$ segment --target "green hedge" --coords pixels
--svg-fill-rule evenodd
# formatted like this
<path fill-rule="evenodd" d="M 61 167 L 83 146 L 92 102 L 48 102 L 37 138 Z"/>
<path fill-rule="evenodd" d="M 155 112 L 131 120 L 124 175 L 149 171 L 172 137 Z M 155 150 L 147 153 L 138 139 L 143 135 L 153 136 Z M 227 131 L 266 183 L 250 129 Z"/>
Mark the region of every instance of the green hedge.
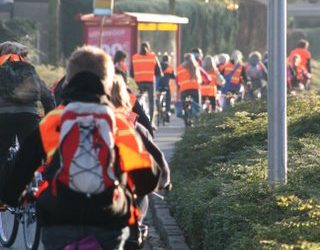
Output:
<path fill-rule="evenodd" d="M 172 171 L 174 188 L 169 197 L 173 214 L 182 228 L 192 249 L 200 250 L 241 249 L 320 249 L 320 240 L 319 236 L 320 224 L 320 136 L 320 98 L 310 94 L 303 99 L 293 97 L 289 100 L 288 113 L 288 184 L 271 188 L 266 181 L 267 175 L 267 122 L 266 103 L 247 103 L 239 106 L 227 113 L 208 115 L 201 117 L 196 127 L 186 131 L 182 140 L 178 143 L 171 167 Z"/>

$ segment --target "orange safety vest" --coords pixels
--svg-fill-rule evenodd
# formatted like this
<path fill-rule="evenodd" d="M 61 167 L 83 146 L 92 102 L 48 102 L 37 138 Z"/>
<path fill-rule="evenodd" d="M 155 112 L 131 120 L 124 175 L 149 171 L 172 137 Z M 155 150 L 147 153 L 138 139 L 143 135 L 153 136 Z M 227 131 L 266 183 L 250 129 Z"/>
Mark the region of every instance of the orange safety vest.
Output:
<path fill-rule="evenodd" d="M 219 73 L 217 70 L 213 70 L 208 74 L 210 75 L 212 80 L 211 81 L 209 84 L 205 85 L 201 85 L 201 90 L 200 88 L 201 94 L 201 96 L 206 96 L 215 97 L 217 93 L 217 81 L 218 83 L 217 77 Z"/>
<path fill-rule="evenodd" d="M 15 54 L 6 54 L 1 56 L 0 57 L 0 65 L 2 65 L 4 63 L 9 60 L 10 62 L 25 61 L 26 61 L 22 56 Z"/>
<path fill-rule="evenodd" d="M 115 143 L 119 149 L 120 161 L 120 167 L 123 172 L 129 172 L 134 170 L 145 169 L 150 169 L 152 165 L 151 155 L 146 151 L 141 140 L 137 139 L 139 138 L 133 126 L 129 124 L 129 122 L 126 117 L 122 114 L 116 112 L 116 125 L 117 129 L 115 139 Z"/>
<path fill-rule="evenodd" d="M 147 53 L 146 55 L 136 54 L 132 57 L 133 68 L 134 74 L 134 80 L 138 83 L 145 82 L 149 82 L 153 83 L 155 79 L 156 54 L 152 53 Z"/>
<path fill-rule="evenodd" d="M 140 169 L 146 168 L 150 168 L 152 165 L 152 161 L 149 153 L 145 150 L 134 129 L 129 123 L 125 116 L 116 113 L 116 121 L 117 129 L 115 137 L 115 142 L 119 149 L 120 157 L 120 166 L 122 171 L 127 172 Z M 63 105 L 59 105 L 59 106 L 47 114 L 40 123 L 39 127 L 40 129 L 40 133 L 44 150 L 47 157 L 47 163 L 51 163 L 50 162 L 59 145 L 60 132 L 59 129 L 61 121 L 61 117 L 64 107 Z"/>
<path fill-rule="evenodd" d="M 199 90 L 200 86 L 196 79 L 191 79 L 191 75 L 187 69 L 184 66 L 180 65 L 179 66 L 177 70 L 177 83 L 179 87 L 180 92 L 188 90 Z"/>
<path fill-rule="evenodd" d="M 115 112 L 116 118 L 116 122 L 117 128 L 115 138 L 115 142 L 119 150 L 120 162 L 120 167 L 123 172 L 129 172 L 134 170 L 149 169 L 152 167 L 152 160 L 150 154 L 145 150 L 142 142 L 137 135 L 133 127 L 124 115 Z M 61 121 L 61 117 L 64 107 L 63 105 L 59 105 L 57 108 L 48 113 L 46 117 L 41 122 L 39 126 L 41 138 L 44 150 L 47 157 L 47 163 L 51 162 L 52 158 L 58 147 L 59 143 L 60 133 L 59 129 Z M 130 216 L 128 220 L 128 225 L 134 225 L 141 214 L 140 210 L 136 207 L 130 205 Z M 128 184 L 132 191 L 134 189 L 134 184 L 129 175 L 128 177 Z M 48 187 L 48 182 L 44 188 L 44 189 Z"/>
<path fill-rule="evenodd" d="M 243 66 L 241 64 L 233 74 L 231 78 L 230 84 L 231 83 L 237 85 L 241 83 L 242 79 L 241 73 L 242 73 Z M 232 72 L 233 72 L 234 68 L 238 66 L 236 65 L 235 65 L 230 62 L 226 64 L 224 70 L 224 76 L 226 76 Z"/>
<path fill-rule="evenodd" d="M 293 63 L 293 59 L 294 55 L 298 54 L 301 58 L 301 64 L 305 67 L 307 68 L 307 62 L 310 58 L 311 60 L 311 54 L 307 49 L 301 48 L 297 48 L 293 50 L 292 50 L 289 55 L 289 63 L 291 64 Z"/>
<path fill-rule="evenodd" d="M 173 67 L 169 66 L 162 72 L 165 74 L 173 74 L 174 72 L 174 71 Z"/>

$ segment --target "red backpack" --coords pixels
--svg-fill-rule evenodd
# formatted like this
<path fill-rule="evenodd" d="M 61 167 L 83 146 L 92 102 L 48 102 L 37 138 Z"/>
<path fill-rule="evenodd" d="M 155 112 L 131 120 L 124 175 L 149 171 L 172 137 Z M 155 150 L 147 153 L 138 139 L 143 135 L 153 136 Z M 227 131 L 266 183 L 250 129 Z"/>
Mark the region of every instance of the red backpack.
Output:
<path fill-rule="evenodd" d="M 108 106 L 101 104 L 77 102 L 72 102 L 66 106 L 62 114 L 61 120 L 59 150 L 61 167 L 56 175 L 56 180 L 73 190 L 77 192 L 83 193 L 88 196 L 101 193 L 110 187 L 116 185 L 117 180 L 113 165 L 115 158 L 114 153 L 115 141 L 114 143 L 115 125 L 115 119 L 113 111 Z"/>

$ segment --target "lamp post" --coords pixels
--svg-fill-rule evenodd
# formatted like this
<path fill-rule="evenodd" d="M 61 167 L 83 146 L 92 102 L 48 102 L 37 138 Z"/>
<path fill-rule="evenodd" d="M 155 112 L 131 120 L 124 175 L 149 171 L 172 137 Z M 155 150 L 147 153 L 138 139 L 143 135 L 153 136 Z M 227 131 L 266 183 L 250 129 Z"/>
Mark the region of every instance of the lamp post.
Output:
<path fill-rule="evenodd" d="M 286 37 L 287 25 L 287 0 L 269 0 L 268 7 L 268 71 L 269 75 L 268 96 L 268 180 L 270 184 L 286 183 L 287 179 L 287 120 L 286 116 L 287 110 L 287 98 L 286 94 L 287 90 L 286 63 L 286 45 L 287 41 Z"/>

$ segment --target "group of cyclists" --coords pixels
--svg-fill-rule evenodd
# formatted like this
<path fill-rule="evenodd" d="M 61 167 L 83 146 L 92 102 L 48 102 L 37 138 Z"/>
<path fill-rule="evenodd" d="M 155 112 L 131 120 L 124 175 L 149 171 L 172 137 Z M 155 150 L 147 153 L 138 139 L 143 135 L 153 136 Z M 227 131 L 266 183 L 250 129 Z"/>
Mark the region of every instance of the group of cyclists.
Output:
<path fill-rule="evenodd" d="M 200 106 L 205 110 L 209 112 L 214 112 L 221 111 L 234 104 L 235 101 L 246 99 L 258 99 L 267 97 L 268 65 L 268 56 L 267 51 L 263 56 L 259 51 L 254 51 L 249 54 L 247 62 L 243 62 L 243 54 L 238 50 L 233 51 L 231 55 L 224 53 L 212 56 L 208 55 L 204 57 L 201 48 L 195 48 L 184 55 L 183 62 L 177 67 L 176 72 L 170 62 L 170 58 L 166 53 L 163 57 L 161 63 L 159 63 L 156 54 L 152 52 L 148 43 L 143 43 L 140 52 L 133 56 L 131 74 L 141 91 L 148 91 L 150 110 L 150 116 L 152 121 L 154 110 L 154 90 L 160 92 L 165 91 L 167 96 L 166 109 L 169 118 L 171 105 L 170 98 L 176 93 L 170 93 L 170 88 L 169 83 L 171 79 L 175 80 L 177 86 L 178 96 L 178 100 L 186 103 L 186 99 L 192 99 L 193 105 Z M 308 41 L 301 39 L 298 43 L 296 48 L 291 51 L 288 57 L 287 66 L 287 70 L 288 80 L 287 84 L 289 93 L 294 94 L 298 91 L 310 89 L 311 71 L 311 55 Z"/>
<path fill-rule="evenodd" d="M 28 48 L 16 42 L 0 43 L 0 85 L 6 84 L 7 91 L 0 91 L 0 143 L 1 147 L 0 178 L 0 215 L 10 207 L 23 206 L 27 200 L 23 195 L 28 185 L 34 178 L 34 173 L 41 170 L 42 176 L 40 188 L 34 191 L 36 199 L 37 218 L 42 228 L 42 241 L 45 249 L 113 249 L 136 249 L 142 246 L 141 235 L 148 229 L 143 220 L 148 208 L 148 194 L 155 191 L 166 191 L 171 189 L 170 170 L 164 155 L 153 141 L 153 130 L 150 121 L 134 95 L 126 84 L 126 77 L 121 73 L 126 71 L 126 66 L 123 61 L 126 57 L 125 53 L 118 52 L 113 60 L 102 49 L 91 46 L 83 46 L 76 49 L 68 60 L 65 76 L 57 82 L 51 92 L 27 59 Z M 20 147 L 12 162 L 8 163 L 10 146 L 17 141 Z M 37 104 L 40 100 L 43 104 L 45 115 L 41 120 L 38 115 Z"/>
<path fill-rule="evenodd" d="M 22 44 L 8 41 L 0 44 L 0 213 L 11 207 L 23 206 L 26 199 L 22 195 L 34 177 L 34 173 L 40 169 L 43 177 L 36 198 L 37 217 L 42 227 L 42 239 L 45 249 L 62 249 L 83 244 L 92 244 L 103 249 L 130 249 L 130 242 L 137 242 L 137 247 L 141 246 L 141 232 L 146 230 L 143 220 L 148 208 L 148 194 L 156 190 L 171 190 L 170 170 L 164 155 L 153 141 L 155 127 L 155 109 L 157 101 L 156 92 L 165 92 L 165 120 L 169 122 L 171 113 L 171 94 L 170 81 L 175 80 L 179 99 L 186 115 L 189 109 L 194 111 L 193 105 L 204 108 L 209 112 L 221 111 L 236 100 L 241 100 L 247 97 L 253 99 L 265 97 L 267 88 L 267 53 L 263 57 L 257 50 L 249 54 L 248 62 L 244 64 L 242 52 L 236 50 L 231 54 L 208 55 L 204 57 L 200 48 L 195 48 L 184 55 L 183 61 L 175 70 L 169 55 L 165 54 L 160 62 L 147 41 L 141 44 L 140 51 L 131 58 L 123 51 L 117 51 L 112 60 L 102 49 L 91 46 L 83 46 L 76 49 L 68 60 L 65 76 L 57 82 L 50 91 L 27 58 L 28 48 Z M 288 86 L 290 91 L 310 88 L 311 70 L 309 46 L 307 41 L 301 40 L 288 57 Z M 144 110 L 137 96 L 128 85 L 128 74 L 134 79 L 140 93 L 147 92 L 149 103 L 148 113 Z M 8 162 L 11 146 L 18 141 L 19 149 L 12 162 Z M 45 115 L 40 121 L 38 106 L 39 100 L 42 104 Z M 130 68 L 127 61 L 131 60 Z M 185 118 L 186 125 L 190 125 Z"/>

